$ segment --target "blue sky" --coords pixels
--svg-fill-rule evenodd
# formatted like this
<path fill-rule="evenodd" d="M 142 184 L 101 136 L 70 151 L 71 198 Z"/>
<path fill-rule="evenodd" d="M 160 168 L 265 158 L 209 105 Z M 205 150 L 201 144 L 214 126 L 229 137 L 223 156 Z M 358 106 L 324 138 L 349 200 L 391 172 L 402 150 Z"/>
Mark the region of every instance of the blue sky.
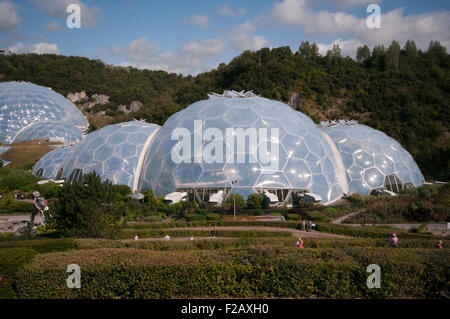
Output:
<path fill-rule="evenodd" d="M 371 47 L 377 44 L 388 44 L 396 38 L 403 45 L 408 38 L 414 39 L 420 48 L 426 49 L 430 40 L 438 40 L 450 50 L 450 2 L 441 0 L 416 1 L 384 0 L 271 0 L 245 1 L 226 0 L 158 1 L 130 0 L 117 1 L 100 0 L 0 0 L 0 48 L 17 53 L 33 52 L 83 56 L 104 61 L 110 64 L 152 69 L 162 69 L 170 72 L 193 74 L 214 68 L 221 62 L 227 62 L 245 50 L 255 50 L 265 47 L 291 46 L 292 50 L 296 50 L 302 40 L 315 41 L 323 54 L 337 42 L 345 55 L 353 56 L 358 46 L 366 43 Z M 366 26 L 366 19 L 370 14 L 365 11 L 369 3 L 379 4 L 381 11 L 381 29 L 371 29 Z M 81 9 L 81 29 L 68 29 L 66 7 L 72 3 L 78 4 Z"/>

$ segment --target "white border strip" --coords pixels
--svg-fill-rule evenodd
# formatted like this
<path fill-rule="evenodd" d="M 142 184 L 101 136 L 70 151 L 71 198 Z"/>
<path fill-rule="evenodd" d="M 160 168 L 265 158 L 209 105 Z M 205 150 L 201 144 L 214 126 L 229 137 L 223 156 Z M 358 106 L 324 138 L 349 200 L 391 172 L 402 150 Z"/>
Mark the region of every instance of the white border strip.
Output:
<path fill-rule="evenodd" d="M 145 157 L 153 139 L 156 134 L 161 128 L 162 127 L 158 127 L 148 138 L 142 149 L 136 170 L 135 175 L 134 183 L 132 191 L 134 192 L 138 191 L 139 182 L 140 182 L 142 168 L 145 158 Z"/>
<path fill-rule="evenodd" d="M 345 166 L 344 166 L 340 152 L 338 150 L 336 145 L 330 137 L 329 135 L 322 131 L 321 132 L 326 138 L 330 147 L 331 147 L 333 153 L 337 163 L 338 173 L 338 179 L 344 193 L 348 194 L 349 190 L 349 186 L 347 180 Z"/>

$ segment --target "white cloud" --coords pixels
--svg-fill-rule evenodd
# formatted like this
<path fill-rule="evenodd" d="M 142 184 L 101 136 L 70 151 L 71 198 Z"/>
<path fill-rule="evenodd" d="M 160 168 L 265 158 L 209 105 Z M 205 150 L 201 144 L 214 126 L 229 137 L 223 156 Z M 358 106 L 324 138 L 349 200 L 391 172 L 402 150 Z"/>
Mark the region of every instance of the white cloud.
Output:
<path fill-rule="evenodd" d="M 24 45 L 23 43 L 17 43 L 17 44 L 13 46 L 8 48 L 7 51 L 8 51 L 15 54 L 38 53 L 36 54 L 60 54 L 59 49 L 57 44 L 51 44 L 43 42 L 40 43 L 28 45 Z"/>
<path fill-rule="evenodd" d="M 4 2 L 0 2 L 0 32 L 12 30 L 20 25 L 21 21 L 18 14 L 17 7 L 14 2 L 10 1 L 2 1 Z"/>
<path fill-rule="evenodd" d="M 122 53 L 122 50 L 120 46 L 112 46 L 110 49 L 111 53 L 115 55 L 118 55 Z"/>
<path fill-rule="evenodd" d="M 79 4 L 81 11 L 81 27 L 91 28 L 97 25 L 102 16 L 101 9 L 97 6 L 88 6 L 83 2 L 79 0 L 54 0 L 50 1 L 46 0 L 31 0 L 33 3 L 50 16 L 67 18 L 68 15 L 66 11 L 68 5 L 73 4 Z"/>
<path fill-rule="evenodd" d="M 361 7 L 366 6 L 370 4 L 377 4 L 383 1 L 381 0 L 315 0 L 319 3 L 323 3 L 330 4 L 335 7 L 340 8 L 348 8 Z"/>
<path fill-rule="evenodd" d="M 192 41 L 184 44 L 176 53 L 168 52 L 162 52 L 157 44 L 149 41 L 144 37 L 134 41 L 124 50 L 119 50 L 123 53 L 127 55 L 128 61 L 119 65 L 124 66 L 131 66 L 142 69 L 163 70 L 168 72 L 188 74 L 196 74 L 208 70 L 211 65 L 218 65 L 218 60 L 221 53 L 225 51 L 228 47 L 226 40 L 221 38 L 217 38 L 198 41 Z M 119 52 L 118 46 L 114 51 Z"/>
<path fill-rule="evenodd" d="M 45 29 L 51 32 L 58 32 L 63 30 L 63 29 L 59 22 L 55 21 L 53 21 L 45 25 Z"/>
<path fill-rule="evenodd" d="M 450 28 L 450 11 L 437 12 L 415 15 L 403 16 L 402 9 L 396 9 L 381 15 L 381 29 L 369 29 L 366 24 L 367 17 L 359 18 L 354 15 L 344 12 L 316 11 L 311 8 L 307 0 L 284 0 L 281 2 L 276 2 L 270 15 L 270 21 L 276 25 L 288 25 L 295 27 L 302 28 L 307 35 L 331 36 L 336 35 L 344 35 L 349 36 L 356 41 L 360 41 L 372 46 L 379 44 L 388 44 L 394 40 L 404 42 L 408 39 L 413 39 L 419 48 L 426 49 L 431 40 L 437 40 L 444 44 L 450 42 L 449 32 Z"/>
<path fill-rule="evenodd" d="M 217 11 L 220 15 L 227 16 L 238 17 L 243 16 L 245 15 L 247 11 L 243 8 L 239 8 L 235 10 L 232 10 L 229 6 L 225 4 L 226 5 L 220 5 L 217 10 Z"/>
<path fill-rule="evenodd" d="M 196 14 L 188 18 L 183 19 L 183 23 L 184 22 L 191 25 L 197 26 L 203 28 L 207 28 L 210 26 L 210 22 L 208 17 L 206 15 Z"/>
<path fill-rule="evenodd" d="M 356 55 L 357 48 L 364 45 L 364 43 L 360 41 L 355 39 L 351 39 L 347 40 L 336 39 L 336 40 L 329 44 L 318 43 L 319 51 L 320 55 L 326 55 L 327 52 L 333 48 L 333 45 L 338 44 L 341 50 L 341 55 L 344 56 L 348 56 L 355 59 Z"/>
<path fill-rule="evenodd" d="M 127 50 L 128 58 L 132 60 L 132 61 L 136 61 L 140 62 L 145 61 L 151 56 L 160 51 L 159 45 L 154 42 L 149 42 L 146 37 L 140 37 L 142 38 L 132 41 Z"/>
<path fill-rule="evenodd" d="M 257 29 L 255 22 L 249 20 L 243 24 L 233 30 L 229 36 L 232 44 L 235 49 L 239 51 L 248 50 L 255 51 L 267 46 L 269 41 L 263 36 L 259 35 L 252 35 Z"/>

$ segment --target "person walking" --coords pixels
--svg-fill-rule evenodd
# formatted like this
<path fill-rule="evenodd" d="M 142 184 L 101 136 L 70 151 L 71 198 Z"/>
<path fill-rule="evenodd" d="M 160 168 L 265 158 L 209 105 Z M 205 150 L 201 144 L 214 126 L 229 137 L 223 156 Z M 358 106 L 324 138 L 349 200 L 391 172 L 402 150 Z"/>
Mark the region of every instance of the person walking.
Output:
<path fill-rule="evenodd" d="M 308 231 L 312 231 L 312 223 L 310 219 L 308 222 Z"/>
<path fill-rule="evenodd" d="M 398 248 L 398 244 L 399 240 L 396 234 L 394 233 L 391 235 L 390 242 L 391 247 L 396 248 Z"/>
<path fill-rule="evenodd" d="M 302 222 L 302 231 L 306 231 L 306 222 L 304 219 Z"/>
<path fill-rule="evenodd" d="M 438 242 L 436 248 L 438 249 L 442 249 L 443 247 L 442 248 L 443 241 L 441 240 L 439 241 Z"/>

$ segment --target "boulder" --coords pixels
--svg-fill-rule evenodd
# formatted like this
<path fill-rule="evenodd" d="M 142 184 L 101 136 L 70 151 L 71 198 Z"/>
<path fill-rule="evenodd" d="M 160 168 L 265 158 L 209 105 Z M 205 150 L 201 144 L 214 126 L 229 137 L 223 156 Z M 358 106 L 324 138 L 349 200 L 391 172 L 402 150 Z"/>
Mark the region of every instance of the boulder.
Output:
<path fill-rule="evenodd" d="M 132 101 L 132 103 L 130 105 L 130 112 L 133 113 L 139 111 L 142 107 L 143 105 L 144 104 L 139 101 Z"/>

